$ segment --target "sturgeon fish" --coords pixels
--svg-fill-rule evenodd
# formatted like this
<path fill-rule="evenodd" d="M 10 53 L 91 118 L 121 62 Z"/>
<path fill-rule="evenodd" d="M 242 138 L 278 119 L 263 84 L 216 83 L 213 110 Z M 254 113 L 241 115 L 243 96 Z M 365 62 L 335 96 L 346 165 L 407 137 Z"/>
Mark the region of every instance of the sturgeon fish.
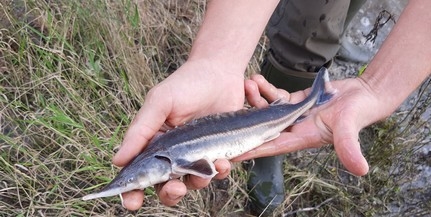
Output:
<path fill-rule="evenodd" d="M 173 129 L 152 140 L 145 150 L 135 157 L 133 161 L 123 168 L 111 182 L 100 191 L 83 197 L 83 200 L 112 196 L 137 189 L 143 189 L 147 187 L 189 174 L 205 178 L 213 178 L 217 173 L 213 161 L 223 158 L 232 159 L 265 143 L 278 137 L 283 130 L 290 126 L 314 106 L 325 103 L 333 96 L 333 92 L 329 90 L 329 78 L 327 69 L 321 67 L 313 84 L 311 93 L 302 101 L 296 104 L 285 103 L 279 100 L 262 109 L 255 108 L 208 116 L 195 120 Z"/>

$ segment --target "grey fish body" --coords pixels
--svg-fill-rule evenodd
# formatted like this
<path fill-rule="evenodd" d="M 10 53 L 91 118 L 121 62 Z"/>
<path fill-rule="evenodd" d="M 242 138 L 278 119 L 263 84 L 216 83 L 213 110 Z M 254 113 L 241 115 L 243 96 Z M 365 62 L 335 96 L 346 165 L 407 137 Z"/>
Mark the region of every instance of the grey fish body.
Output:
<path fill-rule="evenodd" d="M 307 111 L 317 104 L 321 104 L 329 100 L 333 94 L 325 90 L 325 85 L 329 80 L 327 69 L 321 68 L 313 84 L 312 91 L 306 99 L 296 104 L 290 104 L 279 102 L 273 103 L 269 107 L 261 109 L 251 109 L 209 116 L 194 120 L 182 126 L 176 128 L 154 139 L 148 146 L 145 151 L 138 155 L 130 164 L 123 168 L 117 176 L 104 188 L 99 192 L 85 196 L 83 200 L 112 196 L 136 189 L 141 189 L 188 174 L 192 174 L 205 178 L 211 178 L 217 174 L 212 162 L 220 158 L 231 159 L 255 148 L 266 142 L 278 137 L 282 131 L 292 124 Z"/>

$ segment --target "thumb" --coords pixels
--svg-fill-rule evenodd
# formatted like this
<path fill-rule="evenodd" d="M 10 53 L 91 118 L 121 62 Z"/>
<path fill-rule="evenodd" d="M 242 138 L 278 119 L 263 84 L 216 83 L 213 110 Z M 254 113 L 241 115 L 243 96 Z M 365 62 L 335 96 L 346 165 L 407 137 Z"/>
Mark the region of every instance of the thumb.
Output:
<path fill-rule="evenodd" d="M 359 132 L 360 128 L 351 123 L 357 123 L 351 118 L 339 118 L 342 120 L 337 123 L 333 130 L 334 142 L 334 146 L 339 159 L 346 168 L 355 175 L 362 176 L 368 172 L 369 168 L 368 164 L 366 160 L 362 154 L 359 141 Z"/>
<path fill-rule="evenodd" d="M 159 97 L 152 97 L 155 89 L 154 87 L 147 96 L 147 98 L 143 105 L 130 125 L 124 137 L 122 144 L 120 148 L 113 158 L 113 163 L 118 166 L 124 166 L 138 154 L 143 150 L 148 143 L 159 130 L 162 126 L 166 119 L 168 115 L 172 104 L 169 98 L 160 96 L 158 100 L 154 100 Z"/>

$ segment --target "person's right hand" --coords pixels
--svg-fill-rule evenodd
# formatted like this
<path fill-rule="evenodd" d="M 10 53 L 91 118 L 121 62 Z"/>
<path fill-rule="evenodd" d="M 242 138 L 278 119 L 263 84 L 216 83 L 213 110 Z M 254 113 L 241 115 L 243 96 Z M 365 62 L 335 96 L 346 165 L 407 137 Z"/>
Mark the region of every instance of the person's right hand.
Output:
<path fill-rule="evenodd" d="M 390 115 L 394 108 L 389 106 L 382 100 L 378 97 L 383 97 L 373 90 L 363 78 L 359 77 L 330 82 L 336 91 L 332 99 L 325 104 L 312 109 L 304 120 L 288 128 L 280 134 L 280 136 L 232 160 L 235 161 L 240 161 L 262 157 L 271 156 L 275 156 L 309 148 L 318 148 L 326 144 L 333 144 L 337 154 L 340 160 L 343 164 L 352 174 L 360 176 L 365 175 L 369 169 L 368 163 L 362 154 L 359 139 L 359 131 L 363 128 Z M 281 98 L 291 103 L 297 103 L 305 99 L 311 88 L 306 90 L 289 93 L 281 89 L 277 89 L 271 84 L 261 75 L 255 75 L 249 80 L 247 80 L 245 86 L 248 102 L 252 105 L 259 108 L 266 107 L 270 103 Z"/>
<path fill-rule="evenodd" d="M 188 61 L 166 79 L 154 87 L 150 90 L 142 107 L 127 130 L 120 149 L 113 158 L 113 163 L 118 166 L 124 166 L 133 159 L 136 155 L 145 150 L 146 145 L 161 128 L 164 123 L 170 126 L 175 126 L 180 125 L 189 120 L 210 114 L 237 110 L 242 108 L 244 103 L 244 82 L 243 73 L 222 72 L 219 67 L 212 65 L 207 61 L 195 61 Z M 176 179 L 168 181 L 166 184 L 156 186 L 157 192 L 162 203 L 169 206 L 178 203 L 183 196 L 187 193 L 187 189 L 197 189 L 202 188 L 208 185 L 210 181 L 194 176 L 188 176 L 184 179 L 184 183 Z M 142 206 L 144 195 L 142 190 L 123 193 L 123 206 L 130 210 L 137 210 Z M 219 160 L 215 162 L 216 170 L 220 173 L 214 178 L 224 178 L 230 173 L 230 163 L 226 160 Z"/>

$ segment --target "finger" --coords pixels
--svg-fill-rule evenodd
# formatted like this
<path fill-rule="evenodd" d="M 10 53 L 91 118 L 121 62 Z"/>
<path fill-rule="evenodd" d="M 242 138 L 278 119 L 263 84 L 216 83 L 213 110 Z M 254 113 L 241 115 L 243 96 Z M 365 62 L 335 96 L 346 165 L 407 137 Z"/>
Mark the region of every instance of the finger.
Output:
<path fill-rule="evenodd" d="M 278 89 L 273 85 L 266 80 L 262 75 L 256 74 L 251 77 L 251 81 L 252 79 L 257 84 L 260 94 L 266 99 L 270 102 L 277 101 L 275 100 L 282 99 L 288 102 L 290 101 L 290 95 L 287 91 L 280 89 Z"/>
<path fill-rule="evenodd" d="M 257 82 L 255 82 L 251 80 L 245 80 L 244 87 L 245 85 L 245 95 L 248 102 L 251 106 L 259 108 L 264 108 L 268 106 L 268 102 L 260 95 L 259 89 L 256 83 Z"/>
<path fill-rule="evenodd" d="M 162 185 L 157 185 L 156 188 L 157 193 L 159 197 L 160 202 L 165 205 L 168 206 L 173 206 L 177 204 L 186 194 L 187 193 L 187 189 L 183 182 L 177 179 L 173 179 Z"/>
<path fill-rule="evenodd" d="M 201 189 L 209 185 L 209 184 L 211 180 L 210 178 L 204 178 L 192 175 L 187 175 L 183 177 L 184 184 L 185 184 L 188 190 L 194 190 Z"/>
<path fill-rule="evenodd" d="M 362 154 L 359 141 L 359 128 L 357 128 L 351 123 L 357 123 L 353 120 L 347 119 L 339 120 L 339 122 L 334 129 L 334 144 L 336 152 L 340 160 L 347 169 L 354 174 L 359 176 L 363 176 L 368 172 L 369 168 L 368 164 L 366 160 Z"/>
<path fill-rule="evenodd" d="M 274 156 L 288 153 L 313 147 L 318 147 L 322 145 L 320 134 L 314 125 L 312 118 L 308 118 L 299 124 L 287 129 L 287 131 L 282 132 L 279 137 L 264 144 L 236 158 L 232 159 L 233 162 L 235 162 L 257 158 L 270 156 Z"/>
<path fill-rule="evenodd" d="M 139 153 L 142 151 L 145 146 L 158 131 L 161 127 L 165 121 L 167 116 L 170 103 L 169 99 L 167 98 L 156 100 L 149 93 L 145 102 L 143 106 L 138 113 L 132 122 L 124 137 L 122 144 L 118 152 L 114 155 L 113 159 L 113 163 L 118 166 L 124 166 Z"/>
<path fill-rule="evenodd" d="M 231 169 L 231 165 L 230 161 L 229 161 L 225 159 L 219 159 L 214 162 L 216 169 L 218 172 L 218 174 L 213 178 L 218 179 L 223 179 L 227 177 L 230 173 Z"/>
<path fill-rule="evenodd" d="M 305 138 L 301 136 L 297 136 L 296 134 L 288 132 L 284 132 L 276 139 L 268 142 L 242 155 L 232 159 L 233 162 L 237 162 L 247 160 L 258 158 L 271 156 L 275 156 L 292 152 L 300 150 L 307 148 L 309 144 Z"/>
<path fill-rule="evenodd" d="M 142 207 L 144 199 L 144 192 L 141 190 L 135 190 L 133 191 L 127 192 L 122 194 L 122 205 L 127 209 L 132 211 L 140 209 Z"/>
<path fill-rule="evenodd" d="M 289 97 L 289 102 L 292 103 L 297 103 L 302 101 L 307 97 L 311 90 L 310 88 L 303 90 L 294 92 L 289 95 L 290 99 Z"/>
<path fill-rule="evenodd" d="M 237 157 L 232 159 L 233 162 L 237 162 L 258 158 L 278 155 L 289 152 L 298 150 L 300 146 L 299 142 L 301 141 L 301 138 L 297 137 L 294 135 L 290 133 L 282 133 L 279 138 L 276 139 L 265 143 L 260 146 L 241 155 Z M 291 136 L 287 136 L 288 140 L 288 141 L 285 140 L 281 142 L 278 141 L 283 138 L 283 135 L 287 135 L 286 134 Z"/>

